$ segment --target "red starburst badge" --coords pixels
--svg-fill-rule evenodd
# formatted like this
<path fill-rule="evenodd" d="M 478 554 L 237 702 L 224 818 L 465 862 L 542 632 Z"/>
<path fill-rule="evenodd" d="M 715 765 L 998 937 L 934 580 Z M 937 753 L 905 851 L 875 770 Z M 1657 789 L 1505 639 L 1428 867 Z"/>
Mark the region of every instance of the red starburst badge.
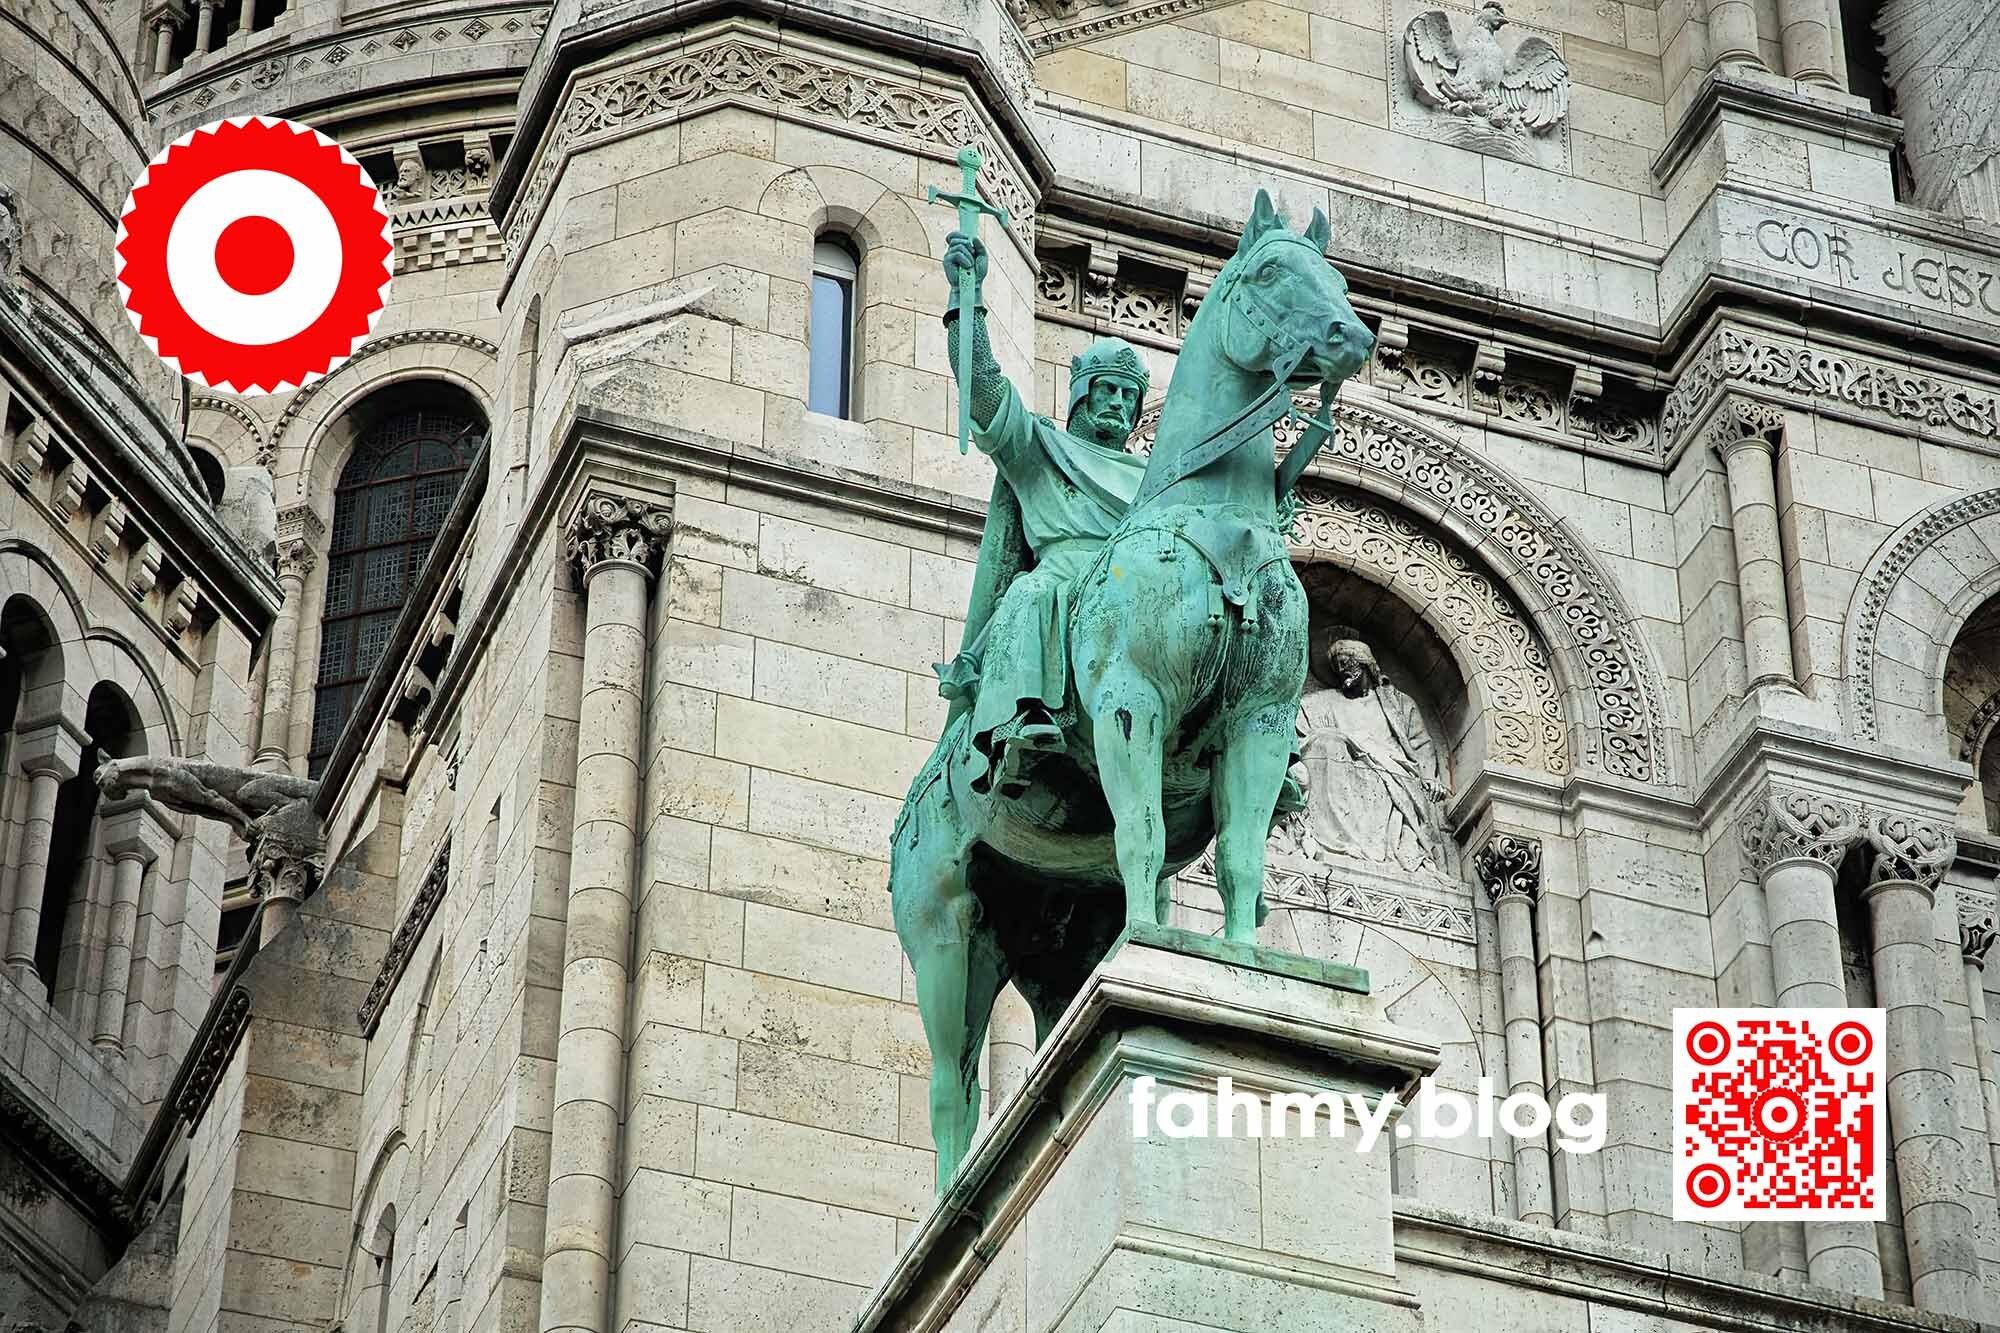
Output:
<path fill-rule="evenodd" d="M 152 159 L 136 180 L 121 215 L 115 253 L 119 291 L 140 335 L 167 365 L 200 385 L 238 394 L 274 393 L 303 387 L 333 371 L 369 335 L 384 306 L 392 273 L 390 223 L 373 183 L 355 158 L 326 136 L 301 123 L 253 115 L 218 121 L 186 133 Z"/>

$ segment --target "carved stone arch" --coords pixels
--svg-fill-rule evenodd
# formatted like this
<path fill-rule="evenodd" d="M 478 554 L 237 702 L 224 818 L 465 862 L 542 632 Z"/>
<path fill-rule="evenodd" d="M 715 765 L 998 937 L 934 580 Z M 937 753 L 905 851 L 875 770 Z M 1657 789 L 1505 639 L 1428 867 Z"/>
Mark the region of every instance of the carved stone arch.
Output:
<path fill-rule="evenodd" d="M 0 605 L 17 597 L 25 598 L 40 614 L 53 638 L 36 680 L 24 683 L 19 720 L 39 720 L 57 715 L 81 735 L 90 687 L 88 653 L 85 643 L 87 621 L 82 602 L 66 577 L 40 552 L 23 541 L 0 541 L 0 587 L 8 590 Z"/>
<path fill-rule="evenodd" d="M 272 461 L 270 446 L 261 424 L 253 414 L 239 402 L 215 395 L 195 394 L 190 399 L 187 430 L 189 436 L 209 443 L 230 466 L 253 464 L 269 467 Z"/>
<path fill-rule="evenodd" d="M 1343 485 L 1376 497 L 1434 526 L 1464 548 L 1467 563 L 1486 571 L 1540 636 L 1564 696 L 1571 766 L 1662 786 L 1673 784 L 1675 768 L 1662 676 L 1636 626 L 1637 617 L 1582 539 L 1506 470 L 1450 439 L 1378 405 L 1342 400 L 1335 405 L 1336 433 L 1307 470 L 1307 480 Z M 1149 448 L 1156 409 L 1143 416 L 1133 448 Z M 1303 428 L 1296 419 L 1279 426 L 1285 446 L 1296 440 Z M 1316 394 L 1300 397 L 1301 412 L 1317 411 Z"/>
<path fill-rule="evenodd" d="M 279 487 L 280 510 L 302 501 L 330 510 L 331 488 L 346 457 L 346 448 L 328 440 L 328 429 L 359 402 L 388 385 L 423 379 L 445 380 L 472 396 L 490 427 L 495 419 L 499 348 L 483 337 L 447 330 L 412 330 L 369 341 L 333 373 L 296 392 L 271 433 L 277 451 L 272 470 Z"/>
<path fill-rule="evenodd" d="M 85 632 L 85 646 L 94 682 L 109 682 L 119 688 L 132 707 L 144 731 L 143 752 L 156 755 L 180 756 L 183 752 L 181 737 L 170 706 L 167 693 L 155 670 L 121 633 L 105 628 L 93 628 Z"/>
<path fill-rule="evenodd" d="M 1299 488 L 1300 507 L 1290 543 L 1295 563 L 1332 562 L 1359 574 L 1402 598 L 1445 647 L 1472 695 L 1472 710 L 1483 720 L 1484 754 L 1474 758 L 1564 776 L 1573 770 L 1573 756 L 1562 690 L 1539 634 L 1505 591 L 1454 543 L 1376 498 L 1342 487 L 1311 480 Z"/>
<path fill-rule="evenodd" d="M 1957 738 L 1947 736 L 1943 702 L 1944 660 L 1963 625 L 2000 585 L 2000 487 L 1938 503 L 1910 518 L 1885 540 L 1863 570 L 1851 601 L 1843 641 L 1847 726 L 1857 739 L 1874 740 L 1887 735 L 1921 735 L 1925 748 L 1955 754 Z"/>

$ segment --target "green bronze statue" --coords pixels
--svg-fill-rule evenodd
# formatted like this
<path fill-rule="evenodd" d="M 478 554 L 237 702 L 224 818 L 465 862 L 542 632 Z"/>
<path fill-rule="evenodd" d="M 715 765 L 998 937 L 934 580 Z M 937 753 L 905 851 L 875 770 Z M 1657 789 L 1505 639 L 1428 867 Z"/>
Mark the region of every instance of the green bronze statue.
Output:
<path fill-rule="evenodd" d="M 1187 332 L 1149 456 L 1124 451 L 1149 384 L 1144 363 L 1132 346 L 1107 337 L 1074 359 L 1065 424 L 1030 413 L 993 358 L 977 293 L 987 260 L 976 235 L 954 232 L 943 260 L 951 291 L 944 317 L 968 432 L 998 469 L 959 655 L 939 670 L 950 711 L 935 751 L 913 782 L 894 828 L 890 874 L 894 921 L 914 971 L 932 1061 L 931 1118 L 941 1192 L 953 1177 L 978 1124 L 978 1057 L 996 993 L 1011 979 L 1034 1011 L 1039 1043 L 1129 922 L 1161 923 L 1170 879 L 1214 842 L 1227 938 L 1251 942 L 1263 910 L 1265 840 L 1276 817 L 1298 803 L 1294 788 L 1281 808 L 1308 662 L 1308 602 L 1286 552 L 1290 488 L 1327 435 L 1336 388 L 1369 356 L 1374 338 L 1349 306 L 1344 279 L 1325 259 L 1329 224 L 1318 212 L 1303 234 L 1290 231 L 1261 190 L 1239 242 Z M 1318 384 L 1323 412 L 1280 464 L 1272 427 L 1294 411 L 1293 392 Z M 963 226 L 977 226 L 973 159 L 959 204 Z"/>

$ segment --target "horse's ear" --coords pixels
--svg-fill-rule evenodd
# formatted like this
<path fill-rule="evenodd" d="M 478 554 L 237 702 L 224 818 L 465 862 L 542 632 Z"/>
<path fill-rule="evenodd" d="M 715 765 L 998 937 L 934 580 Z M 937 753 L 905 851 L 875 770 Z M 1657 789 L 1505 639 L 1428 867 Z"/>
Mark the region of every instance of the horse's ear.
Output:
<path fill-rule="evenodd" d="M 1306 229 L 1304 235 L 1322 255 L 1326 250 L 1330 240 L 1330 223 L 1322 210 L 1315 208 L 1311 220 Z"/>
<path fill-rule="evenodd" d="M 1252 211 L 1239 242 L 1239 253 L 1245 252 L 1272 227 L 1279 225 L 1275 208 L 1267 190 L 1260 188 L 1257 192 Z"/>

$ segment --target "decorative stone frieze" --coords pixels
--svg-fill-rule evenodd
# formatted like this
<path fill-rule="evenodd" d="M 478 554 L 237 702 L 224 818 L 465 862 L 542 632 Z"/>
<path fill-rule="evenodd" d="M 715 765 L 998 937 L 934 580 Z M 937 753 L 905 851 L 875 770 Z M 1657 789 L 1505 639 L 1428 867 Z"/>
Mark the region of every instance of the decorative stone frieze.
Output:
<path fill-rule="evenodd" d="M 1872 852 L 1869 873 L 1870 884 L 1892 881 L 1915 883 L 1933 893 L 1957 854 L 1956 836 L 1948 824 L 1908 815 L 1873 812 L 1866 821 L 1862 832 Z"/>
<path fill-rule="evenodd" d="M 1659 455 L 1659 434 L 1650 396 L 1631 384 L 1586 365 L 1529 367 L 1527 357 L 1512 358 L 1499 343 L 1476 343 L 1433 329 L 1415 329 L 1406 319 L 1385 316 L 1379 324 L 1375 356 L 1353 378 L 1425 408 L 1432 405 L 1474 413 L 1650 459 Z M 1171 284 L 1126 274 L 1127 267 L 1105 261 L 1103 246 L 1087 251 L 1067 241 L 1038 256 L 1037 312 L 1040 316 L 1171 348 L 1178 345 L 1208 288 L 1205 274 L 1184 270 L 1178 300 Z M 1145 268 L 1164 268 L 1158 257 L 1147 255 Z"/>
<path fill-rule="evenodd" d="M 1670 453 L 1704 412 L 1710 399 L 1727 384 L 1756 385 L 1795 394 L 1807 400 L 1841 404 L 1893 423 L 1906 423 L 1924 430 L 1951 430 L 1976 440 L 2000 440 L 2000 395 L 1987 389 L 1846 354 L 1791 345 L 1732 329 L 1724 329 L 1687 365 L 1663 407 L 1658 433 Z"/>
<path fill-rule="evenodd" d="M 574 570 L 579 588 L 585 585 L 591 572 L 606 561 L 640 565 L 649 579 L 658 575 L 661 561 L 674 529 L 670 505 L 594 490 L 586 495 L 565 535 L 565 555 Z"/>
<path fill-rule="evenodd" d="M 1854 805 L 1801 789 L 1774 787 L 1765 790 L 1739 818 L 1738 833 L 1745 860 L 1754 875 L 1762 878 L 1774 864 L 1791 859 L 1811 859 L 1828 866 L 1837 866 L 1849 847 L 1862 837 L 1862 812 Z"/>
<path fill-rule="evenodd" d="M 1531 903 L 1540 895 L 1542 887 L 1542 847 L 1539 840 L 1520 834 L 1495 832 L 1474 855 L 1473 867 L 1480 883 L 1495 905 L 1504 897 L 1516 896 L 1525 898 Z"/>
<path fill-rule="evenodd" d="M 980 187 L 988 200 L 1008 210 L 1008 228 L 1032 249 L 1037 200 L 968 99 L 950 88 L 914 84 L 816 59 L 803 48 L 774 48 L 731 35 L 695 50 L 676 48 L 669 54 L 577 83 L 554 112 L 549 129 L 512 208 L 506 235 L 506 253 L 517 256 L 567 155 L 592 142 L 626 135 L 649 124 L 670 124 L 722 103 L 752 103 L 783 116 L 805 119 L 817 128 L 904 144 L 938 160 L 950 160 L 968 143 L 981 153 Z"/>
<path fill-rule="evenodd" d="M 232 1059 L 250 1021 L 252 1004 L 250 992 L 239 984 L 217 1009 L 204 1041 L 187 1058 L 189 1073 L 174 1108 L 191 1129 L 198 1126 L 212 1100 L 222 1075 Z"/>
<path fill-rule="evenodd" d="M 1096 40 L 1221 5 L 1228 0 L 1156 0 L 1152 3 L 1129 3 L 1075 22 L 1060 22 L 1073 16 L 1078 7 L 1077 0 L 1033 0 L 1033 4 L 1049 19 L 1029 34 L 1029 42 L 1037 57 L 1064 47 Z"/>
<path fill-rule="evenodd" d="M 436 853 L 414 899 L 393 933 L 377 975 L 357 1014 L 363 1037 L 372 1037 L 384 1008 L 448 887 L 451 845 L 448 839 Z"/>
<path fill-rule="evenodd" d="M 1275 861 L 1267 863 L 1265 895 L 1270 906 L 1322 912 L 1369 924 L 1384 925 L 1470 946 L 1476 941 L 1476 926 L 1469 906 L 1342 879 L 1329 869 L 1305 869 Z M 1213 846 L 1177 877 L 1177 881 L 1212 893 L 1217 882 Z"/>

